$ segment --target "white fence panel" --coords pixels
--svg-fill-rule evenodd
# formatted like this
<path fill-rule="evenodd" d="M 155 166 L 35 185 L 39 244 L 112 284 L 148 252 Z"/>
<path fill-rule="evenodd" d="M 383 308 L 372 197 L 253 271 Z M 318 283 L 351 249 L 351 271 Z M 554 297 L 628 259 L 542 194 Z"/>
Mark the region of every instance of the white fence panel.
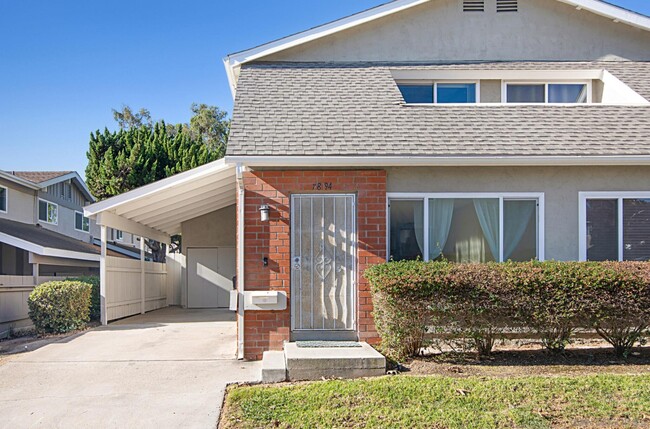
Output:
<path fill-rule="evenodd" d="M 186 256 L 179 253 L 167 254 L 167 305 L 174 306 L 180 306 L 184 305 L 182 297 L 183 292 L 185 289 Z"/>

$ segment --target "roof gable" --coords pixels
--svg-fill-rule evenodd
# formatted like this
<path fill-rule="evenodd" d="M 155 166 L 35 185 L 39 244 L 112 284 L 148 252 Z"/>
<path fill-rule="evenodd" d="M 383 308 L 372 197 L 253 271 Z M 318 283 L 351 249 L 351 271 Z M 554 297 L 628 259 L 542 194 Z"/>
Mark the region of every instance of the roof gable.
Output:
<path fill-rule="evenodd" d="M 70 180 L 84 196 L 89 202 L 94 202 L 95 200 L 83 179 L 77 172 L 73 171 L 6 171 L 0 176 L 33 189 L 44 189 L 54 184 Z"/>
<path fill-rule="evenodd" d="M 230 84 L 234 95 L 241 65 L 259 60 L 286 61 L 292 60 L 281 55 L 289 51 L 309 48 L 306 45 L 329 36 L 341 36 L 340 33 L 425 4 L 444 3 L 444 0 L 396 0 L 391 2 L 330 23 L 243 51 L 229 55 L 224 60 Z M 650 17 L 645 16 L 598 0 L 555 0 L 560 3 L 575 7 L 578 11 L 588 11 L 611 20 L 616 23 L 622 23 L 643 31 L 650 31 Z M 590 60 L 597 59 L 584 57 L 562 58 L 521 57 L 517 58 L 502 58 L 506 60 L 544 59 L 548 60 L 557 59 Z M 346 58 L 347 61 L 361 60 L 370 61 L 378 61 L 382 60 L 395 61 L 395 58 Z M 446 60 L 460 60 L 461 58 L 438 57 L 434 58 L 418 58 L 413 60 Z M 498 60 L 503 59 L 494 57 L 486 58 L 465 58 L 465 60 Z M 325 61 L 321 58 L 310 58 L 305 61 Z M 591 26 L 596 30 L 601 30 L 596 24 Z M 548 29 L 552 32 L 559 29 Z M 532 55 L 536 52 L 531 49 Z M 544 6 L 550 5 L 545 2 Z"/>

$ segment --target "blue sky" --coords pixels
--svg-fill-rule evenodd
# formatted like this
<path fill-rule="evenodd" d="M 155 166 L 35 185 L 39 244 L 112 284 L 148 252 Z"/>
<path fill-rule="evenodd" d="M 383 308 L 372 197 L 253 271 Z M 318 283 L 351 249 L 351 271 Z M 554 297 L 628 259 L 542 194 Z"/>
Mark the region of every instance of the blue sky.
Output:
<path fill-rule="evenodd" d="M 125 104 L 138 109 L 146 106 L 155 118 L 175 123 L 189 121 L 191 102 L 209 103 L 230 111 L 232 102 L 221 58 L 229 53 L 248 48 L 386 2 L 382 0 L 241 0 L 234 1 L 204 0 L 112 0 L 108 1 L 68 0 L 0 0 L 0 170 L 78 170 L 82 175 L 86 165 L 86 153 L 90 133 L 96 129 L 115 128 L 111 110 Z M 612 0 L 615 4 L 650 15 L 650 0 Z"/>

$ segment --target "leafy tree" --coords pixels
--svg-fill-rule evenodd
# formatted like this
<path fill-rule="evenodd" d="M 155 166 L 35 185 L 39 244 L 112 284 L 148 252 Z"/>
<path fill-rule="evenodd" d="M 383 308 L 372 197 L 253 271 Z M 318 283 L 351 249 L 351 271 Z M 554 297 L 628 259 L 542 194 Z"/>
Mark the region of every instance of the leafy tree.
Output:
<path fill-rule="evenodd" d="M 130 129 L 145 126 L 151 127 L 153 123 L 151 117 L 149 110 L 142 108 L 137 112 L 135 114 L 129 106 L 124 105 L 120 111 L 112 109 L 114 119 L 117 121 L 121 129 Z"/>
<path fill-rule="evenodd" d="M 119 112 L 113 110 L 115 118 L 120 126 L 119 131 L 98 130 L 90 135 L 89 149 L 87 155 L 86 179 L 89 188 L 96 198 L 102 200 L 221 158 L 225 155 L 229 124 L 224 112 L 213 106 L 193 104 L 191 110 L 195 113 L 188 124 L 167 125 L 164 121 L 152 122 L 149 113 L 145 108 L 134 114 L 127 105 Z M 164 261 L 164 247 L 148 239 L 147 244 L 153 254 L 156 261 Z"/>

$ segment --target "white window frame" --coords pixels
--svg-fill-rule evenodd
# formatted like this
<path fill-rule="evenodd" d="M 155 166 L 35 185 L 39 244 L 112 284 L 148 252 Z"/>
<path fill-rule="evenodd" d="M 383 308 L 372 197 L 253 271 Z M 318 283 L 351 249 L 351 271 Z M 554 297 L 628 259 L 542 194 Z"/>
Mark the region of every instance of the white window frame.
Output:
<path fill-rule="evenodd" d="M 472 103 L 441 103 L 442 106 L 463 106 L 479 104 L 480 102 L 480 80 L 456 80 L 446 79 L 444 80 L 437 80 L 433 81 L 429 80 L 397 81 L 397 85 L 416 85 L 420 86 L 427 85 L 432 87 L 433 95 L 433 103 L 411 103 L 405 102 L 405 105 L 410 106 L 425 106 L 438 105 L 437 96 L 437 84 L 475 84 L 476 100 Z"/>
<path fill-rule="evenodd" d="M 9 203 L 9 188 L 8 188 L 4 186 L 0 186 L 0 189 L 2 189 L 6 192 L 4 192 L 5 198 L 5 210 L 0 209 L 0 213 L 4 213 L 4 214 L 8 213 Z"/>
<path fill-rule="evenodd" d="M 50 201 L 40 198 L 37 200 L 39 201 L 39 205 L 37 208 L 37 217 L 40 223 L 41 222 L 42 222 L 53 225 L 58 225 L 59 215 L 58 217 L 59 209 L 59 205 Z M 40 204 L 41 200 L 49 205 L 51 205 L 55 206 L 56 210 L 56 222 L 48 222 L 50 221 L 40 219 Z M 49 208 L 46 212 L 46 216 L 48 212 L 49 214 Z"/>
<path fill-rule="evenodd" d="M 74 229 L 81 232 L 88 233 L 90 232 L 90 219 L 84 216 L 83 212 L 75 211 L 74 225 Z M 76 218 L 77 214 L 80 214 L 82 217 L 82 229 L 80 229 L 76 228 Z M 83 221 L 84 219 L 88 219 L 88 231 L 84 230 L 83 227 Z"/>
<path fill-rule="evenodd" d="M 593 97 L 592 80 L 573 80 L 575 81 L 561 80 L 536 81 L 530 80 L 502 80 L 501 95 L 502 104 L 511 105 L 543 105 L 547 104 L 556 105 L 568 105 L 573 106 L 578 105 L 593 104 Z M 549 103 L 549 85 L 555 84 L 583 85 L 586 85 L 587 91 L 587 98 L 586 103 Z M 538 103 L 508 103 L 507 98 L 507 93 L 508 85 L 544 85 L 544 95 L 545 99 L 544 102 Z"/>
<path fill-rule="evenodd" d="M 579 261 L 587 261 L 587 212 L 586 202 L 590 199 L 602 199 L 617 200 L 618 250 L 618 260 L 623 261 L 624 250 L 623 233 L 623 200 L 628 199 L 650 199 L 650 191 L 590 191 L 586 192 L 579 192 Z"/>
<path fill-rule="evenodd" d="M 503 262 L 503 204 L 504 200 L 537 200 L 538 205 L 536 214 L 537 228 L 537 258 L 540 262 L 545 260 L 545 243 L 544 239 L 545 235 L 545 205 L 544 200 L 545 194 L 542 192 L 536 192 L 514 193 L 510 192 L 496 193 L 411 193 L 389 192 L 386 198 L 386 257 L 388 261 L 390 257 L 390 201 L 393 200 L 422 200 L 424 205 L 423 222 L 423 228 L 425 235 L 423 254 L 423 260 L 429 261 L 429 241 L 426 233 L 429 229 L 429 208 L 428 199 L 475 199 L 480 198 L 499 199 L 499 229 L 500 233 L 499 242 L 499 262 Z"/>
<path fill-rule="evenodd" d="M 123 242 L 123 236 L 124 232 L 123 231 L 118 229 L 114 229 L 115 235 L 115 241 Z"/>

